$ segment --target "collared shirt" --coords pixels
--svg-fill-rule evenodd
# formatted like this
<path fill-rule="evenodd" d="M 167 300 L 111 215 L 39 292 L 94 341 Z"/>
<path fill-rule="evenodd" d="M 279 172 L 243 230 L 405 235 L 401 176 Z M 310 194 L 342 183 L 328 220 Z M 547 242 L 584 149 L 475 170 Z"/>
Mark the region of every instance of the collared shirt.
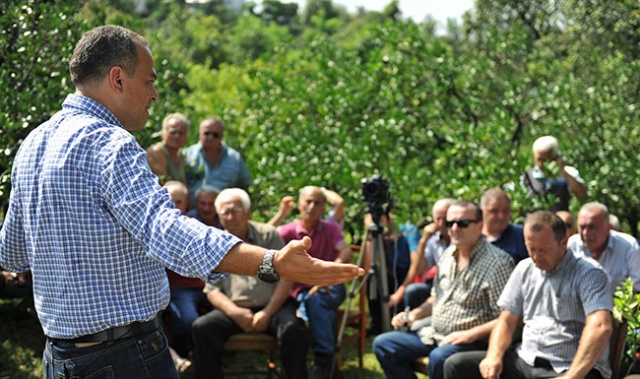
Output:
<path fill-rule="evenodd" d="M 424 250 L 424 256 L 427 263 L 427 269 L 437 265 L 443 253 L 450 245 L 450 243 L 446 243 L 439 230 L 428 240 Z"/>
<path fill-rule="evenodd" d="M 468 266 L 458 271 L 456 258 L 457 250 L 455 244 L 445 250 L 438 266 L 438 272 L 431 292 L 436 298 L 432 313 L 432 325 L 420 329 L 418 333 L 423 343 L 430 344 L 439 343 L 444 337 L 452 332 L 466 330 L 486 323 L 496 318 L 500 312 L 497 301 L 514 267 L 513 260 L 506 252 L 486 242 L 486 238 L 482 237 L 471 252 Z"/>
<path fill-rule="evenodd" d="M 112 113 L 98 102 L 72 93 L 66 99 L 60 112 L 34 130 L 25 140 L 17 153 L 12 170 L 12 189 L 7 217 L 0 235 L 0 266 L 13 271 L 32 270 L 35 306 L 45 334 L 53 338 L 72 338 L 152 318 L 169 303 L 169 289 L 164 266 L 184 276 L 198 277 L 212 281 L 226 277 L 212 272 L 229 250 L 241 241 L 227 233 L 205 226 L 197 221 L 180 215 L 166 189 L 162 188 L 148 166 L 146 153 L 131 134 L 125 130 Z"/>
<path fill-rule="evenodd" d="M 533 366 L 536 357 L 547 359 L 555 371 L 559 373 L 569 368 L 574 358 L 586 320 L 586 316 L 598 310 L 611 310 L 613 299 L 605 272 L 595 261 L 575 256 L 568 251 L 558 266 L 552 272 L 546 272 L 536 267 L 529 257 L 518 264 L 498 301 L 500 308 L 522 317 L 524 322 L 522 341 L 516 352 L 527 364 Z M 608 344 L 606 349 L 594 367 L 606 378 L 612 376 L 608 361 Z"/>
<path fill-rule="evenodd" d="M 520 261 L 529 257 L 527 249 L 525 244 L 523 230 L 523 226 L 517 225 L 509 224 L 507 228 L 497 239 L 490 241 L 493 245 L 498 247 L 507 252 L 514 260 L 515 264 L 519 263 Z"/>
<path fill-rule="evenodd" d="M 237 305 L 244 308 L 263 307 L 267 305 L 272 295 L 277 283 L 267 283 L 260 280 L 253 276 L 231 275 L 222 281 L 212 284 L 206 284 L 204 291 L 205 293 L 214 290 L 222 291 L 229 299 Z M 248 237 L 246 242 L 269 249 L 274 249 L 279 250 L 284 247 L 284 243 L 277 232 L 275 227 L 265 224 L 252 221 L 249 221 L 248 233 Z"/>
<path fill-rule="evenodd" d="M 195 194 L 203 184 L 211 185 L 221 190 L 235 187 L 246 188 L 253 184 L 251 177 L 239 152 L 223 143 L 219 158 L 214 167 L 210 166 L 206 158 L 201 142 L 199 142 L 187 148 L 184 152 L 187 168 L 187 179 L 190 193 Z"/>
<path fill-rule="evenodd" d="M 637 241 L 633 236 L 616 231 L 610 230 L 607 244 L 598 262 L 605 270 L 609 277 L 612 293 L 626 278 L 630 278 L 634 282 L 634 292 L 640 292 L 640 249 Z M 592 257 L 591 250 L 584 246 L 579 233 L 570 237 L 568 243 L 568 249 L 572 251 L 576 256 L 583 256 Z"/>
<path fill-rule="evenodd" d="M 300 220 L 280 226 L 277 231 L 286 244 L 292 240 L 297 240 L 301 239 L 305 236 L 309 236 L 312 240 L 312 247 L 307 251 L 312 257 L 326 261 L 334 261 L 338 258 L 339 252 L 338 247 L 345 242 L 343 236 L 341 228 L 338 224 L 321 219 L 315 229 L 308 231 L 303 228 Z M 302 288 L 310 288 L 310 286 L 298 283 L 294 283 L 293 290 L 293 295 L 295 298 Z"/>

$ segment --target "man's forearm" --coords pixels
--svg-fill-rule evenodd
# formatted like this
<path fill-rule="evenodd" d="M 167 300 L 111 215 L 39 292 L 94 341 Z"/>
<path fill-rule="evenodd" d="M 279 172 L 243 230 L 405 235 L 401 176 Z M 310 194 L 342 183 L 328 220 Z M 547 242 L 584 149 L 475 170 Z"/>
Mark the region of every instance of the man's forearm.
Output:
<path fill-rule="evenodd" d="M 256 246 L 245 243 L 239 243 L 234 246 L 225 256 L 215 269 L 214 271 L 247 276 L 255 276 L 263 260 L 266 249 L 261 247 Z"/>
<path fill-rule="evenodd" d="M 611 316 L 609 310 L 599 310 L 587 316 L 587 320 L 583 329 L 577 352 L 569 369 L 563 376 L 566 378 L 584 378 L 594 366 L 605 349 L 609 341 L 612 331 Z"/>
<path fill-rule="evenodd" d="M 492 328 L 489 341 L 489 345 L 486 357 L 489 358 L 493 358 L 501 361 L 505 353 L 512 343 L 514 333 L 520 321 L 520 317 L 507 311 L 503 311 L 495 322 Z"/>

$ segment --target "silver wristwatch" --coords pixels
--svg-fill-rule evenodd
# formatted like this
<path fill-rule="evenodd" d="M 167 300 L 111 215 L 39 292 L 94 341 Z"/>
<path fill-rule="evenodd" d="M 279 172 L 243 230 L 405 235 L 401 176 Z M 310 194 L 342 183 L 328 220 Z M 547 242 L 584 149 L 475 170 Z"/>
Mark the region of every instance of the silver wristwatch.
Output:
<path fill-rule="evenodd" d="M 267 250 L 264 255 L 263 261 L 259 268 L 257 273 L 257 277 L 261 280 L 268 283 L 274 283 L 279 280 L 279 276 L 275 270 L 273 263 L 273 259 L 277 250 Z"/>

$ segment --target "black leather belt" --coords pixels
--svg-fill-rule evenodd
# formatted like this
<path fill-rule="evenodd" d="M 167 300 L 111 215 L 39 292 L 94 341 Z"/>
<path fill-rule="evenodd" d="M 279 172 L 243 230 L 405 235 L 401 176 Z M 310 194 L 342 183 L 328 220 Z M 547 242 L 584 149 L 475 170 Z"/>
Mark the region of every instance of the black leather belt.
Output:
<path fill-rule="evenodd" d="M 136 322 L 124 326 L 116 327 L 92 334 L 82 336 L 72 339 L 62 339 L 66 342 L 80 343 L 97 342 L 103 342 L 117 340 L 122 338 L 131 337 L 155 330 L 161 326 L 160 317 L 156 316 L 152 320 L 144 322 Z"/>

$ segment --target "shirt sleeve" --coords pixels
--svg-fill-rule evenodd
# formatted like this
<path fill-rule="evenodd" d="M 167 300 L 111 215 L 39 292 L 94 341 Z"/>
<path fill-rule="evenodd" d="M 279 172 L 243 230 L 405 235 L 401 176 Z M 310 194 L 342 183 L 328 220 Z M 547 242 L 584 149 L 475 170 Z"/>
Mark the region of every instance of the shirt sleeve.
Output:
<path fill-rule="evenodd" d="M 611 310 L 613 306 L 613 295 L 611 292 L 611 288 L 608 277 L 604 269 L 598 267 L 594 267 L 584 274 L 579 282 L 581 284 L 578 288 L 580 299 L 586 316 L 596 311 L 606 309 Z"/>
<path fill-rule="evenodd" d="M 27 254 L 25 233 L 23 226 L 23 220 L 16 187 L 15 186 L 10 195 L 9 208 L 2 228 L 0 232 L 0 267 L 13 272 L 21 272 L 29 269 L 28 255 Z"/>
<path fill-rule="evenodd" d="M 524 300 L 523 293 L 523 281 L 528 261 L 524 260 L 518 264 L 511 274 L 498 300 L 498 305 L 501 310 L 506 310 L 513 314 L 523 317 L 523 301 Z"/>
<path fill-rule="evenodd" d="M 205 226 L 196 220 L 182 216 L 174 206 L 167 191 L 158 184 L 157 180 L 149 168 L 144 150 L 139 146 L 133 137 L 127 134 L 119 138 L 113 138 L 107 141 L 107 148 L 100 149 L 102 169 L 101 182 L 103 198 L 107 208 L 120 225 L 130 233 L 133 238 L 144 245 L 147 256 L 160 262 L 172 271 L 187 277 L 197 277 L 211 282 L 227 276 L 212 272 L 232 247 L 241 242 L 238 238 L 215 228 Z"/>

